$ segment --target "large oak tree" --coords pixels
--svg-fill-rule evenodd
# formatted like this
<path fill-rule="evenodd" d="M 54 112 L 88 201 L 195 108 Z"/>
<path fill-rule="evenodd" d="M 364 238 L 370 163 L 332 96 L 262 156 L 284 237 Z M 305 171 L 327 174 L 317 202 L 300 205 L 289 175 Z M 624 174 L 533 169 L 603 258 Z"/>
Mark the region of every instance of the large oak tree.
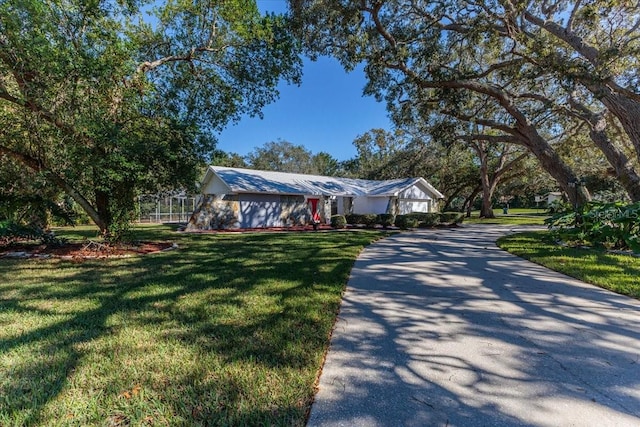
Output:
<path fill-rule="evenodd" d="M 551 1 L 512 2 L 508 0 L 480 1 L 363 0 L 302 0 L 291 2 L 303 37 L 312 53 L 335 55 L 348 68 L 365 61 L 369 84 L 366 92 L 386 99 L 392 109 L 412 110 L 411 119 L 424 119 L 436 115 L 492 129 L 492 137 L 526 146 L 576 205 L 591 197 L 574 172 L 555 150 L 556 143 L 580 126 L 603 152 L 632 199 L 638 199 L 638 176 L 620 140 L 614 140 L 609 129 L 619 123 L 638 155 L 636 140 L 638 132 L 638 28 L 640 24 L 638 6 L 627 2 L 581 1 L 577 2 Z M 406 120 L 407 114 L 395 115 L 398 122 Z M 488 109 L 467 108 L 486 104 Z"/>
<path fill-rule="evenodd" d="M 301 75 L 297 44 L 291 36 L 287 16 L 261 15 L 253 0 L 230 0 L 203 2 L 168 0 L 162 4 L 152 1 L 120 0 L 8 0 L 0 3 L 0 161 L 17 162 L 63 190 L 81 206 L 104 234 L 113 233 L 130 218 L 136 192 L 153 192 L 167 188 L 192 185 L 196 178 L 198 161 L 215 146 L 211 135 L 243 114 L 255 115 L 277 96 L 276 86 L 281 79 L 297 83 Z"/>

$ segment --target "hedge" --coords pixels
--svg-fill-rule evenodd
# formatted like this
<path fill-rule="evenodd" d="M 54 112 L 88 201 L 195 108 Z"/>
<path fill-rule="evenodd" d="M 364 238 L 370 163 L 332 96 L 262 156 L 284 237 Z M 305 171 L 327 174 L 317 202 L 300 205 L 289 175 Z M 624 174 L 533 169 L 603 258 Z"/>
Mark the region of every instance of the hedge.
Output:
<path fill-rule="evenodd" d="M 394 215 L 390 214 L 378 214 L 376 220 L 376 222 L 386 228 L 394 225 L 395 218 Z"/>
<path fill-rule="evenodd" d="M 355 225 L 362 224 L 363 224 L 362 217 L 362 215 L 356 214 L 346 214 L 345 217 L 347 224 Z"/>
<path fill-rule="evenodd" d="M 395 225 L 400 228 L 404 230 L 411 228 L 415 228 L 417 227 L 419 222 L 416 218 L 409 215 L 397 215 L 395 219 Z"/>
<path fill-rule="evenodd" d="M 347 223 L 353 225 L 358 225 L 360 224 L 370 228 L 374 227 L 377 223 L 377 214 L 349 214 L 345 216 L 345 218 Z"/>
<path fill-rule="evenodd" d="M 431 213 L 418 212 L 414 212 L 407 215 L 413 218 L 418 222 L 418 227 L 423 228 L 427 228 L 435 226 L 440 223 L 440 214 L 435 212 Z"/>
<path fill-rule="evenodd" d="M 344 215 L 334 215 L 332 216 L 331 217 L 331 225 L 333 228 L 340 229 L 346 228 L 347 221 Z"/>
<path fill-rule="evenodd" d="M 440 213 L 440 221 L 441 223 L 450 224 L 459 224 L 463 222 L 464 218 L 464 214 L 460 212 L 444 212 Z"/>
<path fill-rule="evenodd" d="M 369 228 L 373 228 L 377 223 L 377 215 L 375 214 L 365 214 L 361 215 L 362 219 L 362 223 L 367 227 Z"/>

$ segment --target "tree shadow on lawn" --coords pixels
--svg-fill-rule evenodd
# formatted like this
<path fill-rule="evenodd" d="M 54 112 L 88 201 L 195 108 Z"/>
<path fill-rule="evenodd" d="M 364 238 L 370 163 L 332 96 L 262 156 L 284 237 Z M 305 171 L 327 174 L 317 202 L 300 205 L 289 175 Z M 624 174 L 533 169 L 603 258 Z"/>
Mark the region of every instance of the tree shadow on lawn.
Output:
<path fill-rule="evenodd" d="M 394 236 L 368 248 L 354 266 L 320 385 L 328 393 L 314 404 L 310 426 L 321 424 L 349 424 L 371 419 L 381 423 L 391 420 L 397 425 L 541 425 L 551 423 L 562 425 L 597 419 L 619 425 L 632 425 L 640 415 L 640 372 L 638 368 L 640 343 L 640 302 L 560 276 L 534 264 L 516 262 L 517 258 L 498 249 L 491 242 L 502 233 L 487 228 L 483 231 L 459 229 Z"/>
<path fill-rule="evenodd" d="M 6 355 L 0 366 L 9 375 L 0 385 L 5 400 L 0 403 L 0 420 L 28 425 L 52 421 L 45 417 L 56 416 L 59 423 L 102 422 L 123 412 L 128 422 L 142 422 L 147 415 L 159 420 L 184 419 L 205 423 L 245 423 L 268 417 L 272 423 L 303 417 L 312 396 L 312 385 L 332 323 L 340 301 L 340 296 L 358 246 L 363 246 L 374 234 L 338 233 L 323 235 L 307 235 L 179 236 L 180 250 L 128 259 L 87 261 L 79 265 L 66 261 L 0 260 L 0 290 L 0 319 L 8 327 L 0 340 L 0 353 Z M 127 387 L 140 382 L 148 402 L 134 410 L 134 399 L 127 398 Z M 251 396 L 251 375 L 263 376 L 276 390 L 260 390 L 257 397 Z M 74 398 L 87 406 L 94 406 L 93 414 L 82 416 L 69 412 Z M 166 353 L 153 360 L 152 352 L 166 347 Z M 208 368 L 207 364 L 219 366 L 226 376 Z M 234 378 L 233 369 L 248 369 Z M 173 354 L 183 355 L 184 359 L 172 360 Z M 55 408 L 62 400 L 64 408 Z M 70 388 L 76 396 L 69 398 Z"/>

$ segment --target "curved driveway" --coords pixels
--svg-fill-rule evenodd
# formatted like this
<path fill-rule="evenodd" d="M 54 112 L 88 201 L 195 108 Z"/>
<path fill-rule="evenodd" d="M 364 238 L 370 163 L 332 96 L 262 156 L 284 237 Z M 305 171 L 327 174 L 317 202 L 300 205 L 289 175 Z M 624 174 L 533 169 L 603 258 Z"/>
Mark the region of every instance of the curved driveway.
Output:
<path fill-rule="evenodd" d="M 465 226 L 460 228 L 409 232 L 389 237 L 368 247 L 356 261 L 343 301 L 308 426 L 640 426 L 640 302 L 591 286 L 523 260 L 498 249 L 493 242 L 511 229 L 497 226 Z"/>

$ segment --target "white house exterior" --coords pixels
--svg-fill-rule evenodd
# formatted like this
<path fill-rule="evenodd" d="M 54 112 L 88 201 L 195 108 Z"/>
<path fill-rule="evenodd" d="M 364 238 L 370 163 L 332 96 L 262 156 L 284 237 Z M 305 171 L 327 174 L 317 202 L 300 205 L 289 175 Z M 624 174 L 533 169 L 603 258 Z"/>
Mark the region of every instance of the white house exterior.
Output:
<path fill-rule="evenodd" d="M 201 184 L 202 200 L 191 218 L 189 229 L 285 227 L 292 225 L 307 224 L 313 221 L 329 223 L 331 214 L 380 214 L 384 213 L 403 214 L 414 212 L 433 212 L 438 210 L 438 200 L 444 196 L 422 178 L 413 178 L 377 181 L 234 168 L 210 166 Z"/>

